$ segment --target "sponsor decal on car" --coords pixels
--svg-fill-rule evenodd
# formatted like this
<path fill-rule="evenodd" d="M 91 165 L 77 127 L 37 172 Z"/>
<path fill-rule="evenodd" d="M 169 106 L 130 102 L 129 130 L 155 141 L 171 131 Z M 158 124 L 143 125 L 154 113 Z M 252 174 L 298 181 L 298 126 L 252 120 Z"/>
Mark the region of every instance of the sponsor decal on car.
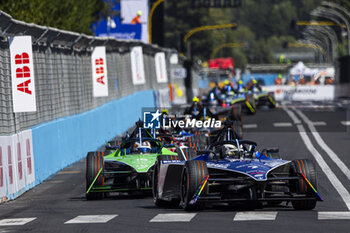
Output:
<path fill-rule="evenodd" d="M 166 164 L 179 163 L 182 161 L 178 160 L 162 160 L 162 162 L 161 160 L 162 164 Z"/>
<path fill-rule="evenodd" d="M 215 163 L 207 162 L 207 167 L 214 168 L 221 168 L 225 169 L 229 167 L 229 164 L 219 164 Z"/>

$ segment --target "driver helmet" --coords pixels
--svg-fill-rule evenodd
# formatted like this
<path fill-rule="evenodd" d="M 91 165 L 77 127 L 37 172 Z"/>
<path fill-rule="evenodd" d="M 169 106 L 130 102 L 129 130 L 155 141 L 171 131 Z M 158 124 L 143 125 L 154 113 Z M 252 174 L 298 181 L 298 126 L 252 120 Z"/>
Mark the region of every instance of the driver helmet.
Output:
<path fill-rule="evenodd" d="M 195 103 L 198 103 L 199 101 L 200 100 L 196 97 L 194 97 L 192 101 Z"/>
<path fill-rule="evenodd" d="M 226 158 L 228 156 L 232 157 L 236 156 L 238 151 L 237 147 L 231 144 L 224 144 L 223 147 L 223 153 Z"/>
<path fill-rule="evenodd" d="M 134 146 L 135 150 L 136 151 L 140 153 L 151 153 L 151 147 L 150 142 L 147 141 L 143 142 L 142 142 L 141 146 L 139 142 L 136 142 Z"/>
<path fill-rule="evenodd" d="M 168 109 L 162 109 L 161 113 L 167 115 L 168 113 Z"/>

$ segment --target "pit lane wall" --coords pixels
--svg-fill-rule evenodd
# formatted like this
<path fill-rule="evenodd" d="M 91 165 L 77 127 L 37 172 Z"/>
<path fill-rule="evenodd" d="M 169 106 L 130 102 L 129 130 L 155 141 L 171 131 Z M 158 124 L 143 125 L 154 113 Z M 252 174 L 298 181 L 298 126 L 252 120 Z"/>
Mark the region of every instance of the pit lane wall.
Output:
<path fill-rule="evenodd" d="M 31 129 L 9 136 L 0 136 L 0 192 L 1 202 L 13 199 L 17 197 L 29 189 L 42 182 L 53 174 L 86 156 L 87 152 L 96 150 L 110 139 L 125 132 L 129 128 L 141 117 L 141 112 L 143 107 L 155 107 L 159 97 L 158 91 L 147 90 L 132 94 L 123 98 L 109 102 L 90 111 L 44 123 L 36 126 Z"/>

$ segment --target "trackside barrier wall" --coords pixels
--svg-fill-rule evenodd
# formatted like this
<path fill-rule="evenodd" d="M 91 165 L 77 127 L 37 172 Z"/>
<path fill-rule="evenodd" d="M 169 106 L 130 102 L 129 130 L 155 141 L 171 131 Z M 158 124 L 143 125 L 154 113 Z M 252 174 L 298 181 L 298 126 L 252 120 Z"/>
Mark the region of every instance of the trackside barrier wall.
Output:
<path fill-rule="evenodd" d="M 173 67 L 182 67 L 181 62 L 174 64 L 170 63 L 169 57 L 177 51 L 137 41 L 117 40 L 113 38 L 100 38 L 33 24 L 16 20 L 0 10 L 0 188 L 0 202 L 14 198 L 61 169 L 84 157 L 88 151 L 95 150 L 108 140 L 130 128 L 141 115 L 141 107 L 170 106 L 169 86 L 173 81 L 170 72 Z M 10 37 L 30 36 L 32 43 L 32 63 L 34 71 L 29 70 L 35 79 L 36 112 L 13 112 L 13 101 L 11 80 L 11 59 L 15 54 L 10 54 Z M 93 69 L 92 51 L 97 47 L 105 47 L 105 54 L 102 68 L 107 70 L 108 96 L 94 97 L 93 92 L 93 74 L 98 73 L 97 68 Z M 132 80 L 133 67 L 131 63 L 132 53 L 134 47 L 141 47 L 143 52 L 138 54 L 142 59 L 144 66 L 145 82 L 137 85 Z M 160 82 L 157 78 L 156 55 L 164 52 L 168 81 Z"/>
<path fill-rule="evenodd" d="M 56 120 L 36 126 L 32 129 L 33 137 L 33 144 L 35 159 L 36 174 L 35 179 L 36 184 L 40 183 L 54 173 L 80 159 L 85 157 L 88 151 L 94 151 L 99 147 L 115 136 L 123 133 L 135 123 L 141 115 L 142 107 L 155 107 L 154 94 L 152 90 L 135 93 L 121 99 L 112 101 L 104 105 L 84 113 Z"/>

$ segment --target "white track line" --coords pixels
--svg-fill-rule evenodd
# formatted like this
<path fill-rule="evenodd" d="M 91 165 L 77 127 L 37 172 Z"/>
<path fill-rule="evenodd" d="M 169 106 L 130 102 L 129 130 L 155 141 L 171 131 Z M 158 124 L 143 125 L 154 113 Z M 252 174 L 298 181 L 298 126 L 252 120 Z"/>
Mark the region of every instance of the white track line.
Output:
<path fill-rule="evenodd" d="M 109 221 L 118 216 L 119 215 L 80 215 L 64 223 L 65 224 L 74 224 L 91 223 L 105 223 Z"/>
<path fill-rule="evenodd" d="M 12 218 L 4 219 L 0 220 L 0 226 L 14 226 L 23 225 L 28 223 L 36 219 L 36 217 L 32 218 Z"/>
<path fill-rule="evenodd" d="M 289 116 L 289 117 L 293 120 L 294 124 L 298 125 L 296 124 L 301 124 L 301 122 L 299 118 L 290 110 L 285 106 L 282 107 L 283 109 Z"/>
<path fill-rule="evenodd" d="M 350 121 L 341 121 L 341 125 L 342 124 L 345 126 L 350 126 Z"/>
<path fill-rule="evenodd" d="M 307 117 L 307 116 L 300 111 L 299 110 L 295 110 L 296 112 L 308 126 L 312 134 L 319 145 L 327 154 L 331 160 L 335 163 L 348 179 L 350 180 L 350 170 L 334 151 L 327 145 L 320 135 L 316 130 L 316 129 L 312 123 Z"/>
<path fill-rule="evenodd" d="M 297 126 L 299 133 L 307 148 L 315 159 L 315 160 L 318 164 L 326 176 L 337 191 L 345 203 L 348 209 L 350 210 L 350 194 L 327 164 L 321 155 L 312 144 L 306 132 L 305 133 L 305 128 L 300 124 L 297 125 Z M 294 116 L 290 118 L 296 117 L 295 114 L 284 106 L 283 108 L 287 113 L 289 116 L 294 115 Z"/>
<path fill-rule="evenodd" d="M 193 219 L 192 218 L 196 216 L 196 213 L 170 213 L 168 214 L 159 214 L 155 216 L 155 217 L 150 220 L 150 222 L 189 222 Z"/>
<path fill-rule="evenodd" d="M 291 122 L 277 122 L 272 124 L 274 125 L 272 126 L 277 127 L 292 127 L 293 126 Z"/>
<path fill-rule="evenodd" d="M 243 124 L 243 128 L 246 129 L 248 129 L 257 128 L 257 124 Z"/>
<path fill-rule="evenodd" d="M 326 126 L 327 124 L 327 123 L 322 121 L 318 121 L 316 122 L 312 122 L 310 123 L 314 126 Z M 298 109 L 297 111 L 299 111 Z"/>
<path fill-rule="evenodd" d="M 350 220 L 350 212 L 330 211 L 332 212 L 318 212 L 318 220 Z"/>
<path fill-rule="evenodd" d="M 269 220 L 271 221 L 276 219 L 277 213 L 278 212 L 268 211 L 249 211 L 245 212 L 237 212 L 233 220 L 234 221 L 252 221 L 265 220 Z"/>

